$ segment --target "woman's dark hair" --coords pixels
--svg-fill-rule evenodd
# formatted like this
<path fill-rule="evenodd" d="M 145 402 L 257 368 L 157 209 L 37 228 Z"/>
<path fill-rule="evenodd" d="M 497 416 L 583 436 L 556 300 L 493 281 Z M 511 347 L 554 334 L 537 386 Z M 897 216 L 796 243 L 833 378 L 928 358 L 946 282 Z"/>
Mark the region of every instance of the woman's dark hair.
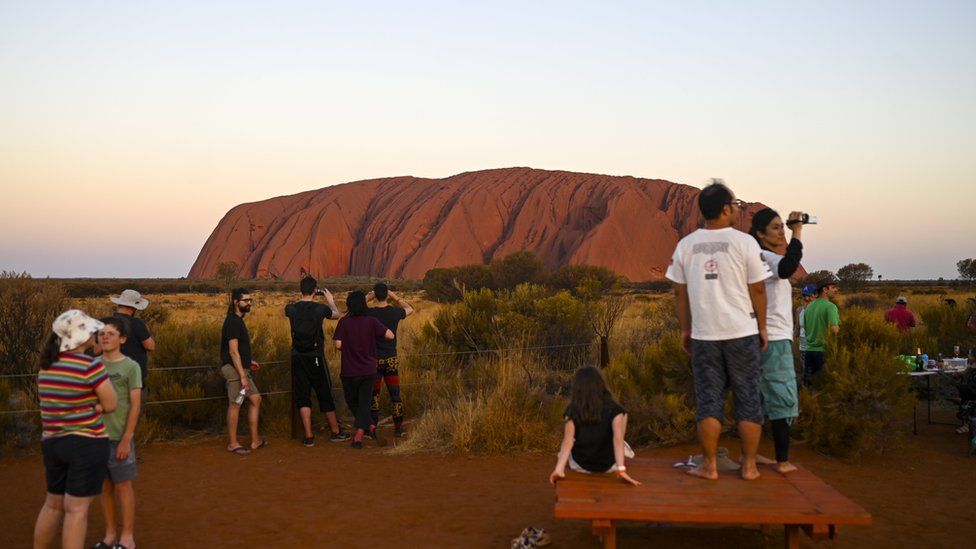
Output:
<path fill-rule="evenodd" d="M 608 404 L 617 404 L 601 372 L 597 368 L 590 366 L 585 366 L 576 371 L 572 383 L 570 409 L 570 419 L 585 424 L 598 424 L 602 419 L 604 410 Z"/>
<path fill-rule="evenodd" d="M 363 316 L 367 314 L 368 310 L 365 294 L 361 291 L 353 291 L 348 294 L 346 303 L 349 316 Z"/>
<path fill-rule="evenodd" d="M 38 363 L 39 370 L 46 370 L 59 358 L 61 339 L 55 334 L 51 332 L 43 345 L 39 354 Z"/>
<path fill-rule="evenodd" d="M 115 327 L 121 337 L 128 338 L 129 324 L 128 320 L 120 316 L 114 315 L 99 319 L 103 324 Z"/>
<path fill-rule="evenodd" d="M 707 186 L 699 193 L 698 200 L 698 204 L 703 217 L 707 220 L 711 220 L 719 218 L 723 211 L 724 206 L 732 204 L 733 198 L 731 191 L 722 183 L 715 182 Z"/>
<path fill-rule="evenodd" d="M 764 208 L 754 214 L 749 231 L 750 236 L 751 234 L 762 246 L 762 242 L 758 234 L 760 231 L 765 232 L 768 226 L 779 214 L 774 210 L 770 208 Z"/>

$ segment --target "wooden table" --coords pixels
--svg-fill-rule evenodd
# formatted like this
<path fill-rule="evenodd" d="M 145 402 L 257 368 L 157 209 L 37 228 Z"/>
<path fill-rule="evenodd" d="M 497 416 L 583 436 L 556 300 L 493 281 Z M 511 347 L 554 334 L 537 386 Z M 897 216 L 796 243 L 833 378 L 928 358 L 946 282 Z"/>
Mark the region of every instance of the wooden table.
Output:
<path fill-rule="evenodd" d="M 620 521 L 679 523 L 760 525 L 765 529 L 773 525 L 785 526 L 786 548 L 799 548 L 799 533 L 801 529 L 814 539 L 833 539 L 839 525 L 872 525 L 872 517 L 867 511 L 841 494 L 804 468 L 788 475 L 781 475 L 765 467 L 761 468 L 762 477 L 754 481 L 742 481 L 737 472 L 720 474 L 720 480 L 710 481 L 689 476 L 682 469 L 673 467 L 676 458 L 639 458 L 628 461 L 628 474 L 643 483 L 640 487 L 629 486 L 611 474 L 587 474 L 568 472 L 566 478 L 556 482 L 555 518 L 591 520 L 594 535 L 603 536 L 604 548 L 614 548 L 616 544 L 616 524 Z"/>

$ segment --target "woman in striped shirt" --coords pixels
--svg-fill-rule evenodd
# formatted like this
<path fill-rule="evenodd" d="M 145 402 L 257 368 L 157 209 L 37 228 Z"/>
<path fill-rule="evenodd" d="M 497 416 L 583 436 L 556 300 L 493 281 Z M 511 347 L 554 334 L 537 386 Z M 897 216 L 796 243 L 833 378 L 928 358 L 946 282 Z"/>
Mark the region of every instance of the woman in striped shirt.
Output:
<path fill-rule="evenodd" d="M 108 460 L 108 441 L 101 412 L 110 412 L 116 407 L 117 397 L 100 359 L 94 359 L 85 353 L 93 344 L 94 335 L 105 325 L 79 310 L 69 310 L 58 317 L 52 325 L 52 331 L 41 353 L 38 377 L 38 393 L 40 402 L 42 426 L 42 449 L 47 487 L 47 497 L 35 524 L 34 547 L 47 547 L 52 545 L 63 520 L 62 547 L 66 549 L 81 549 L 84 544 L 89 506 L 94 496 L 100 494 Z"/>

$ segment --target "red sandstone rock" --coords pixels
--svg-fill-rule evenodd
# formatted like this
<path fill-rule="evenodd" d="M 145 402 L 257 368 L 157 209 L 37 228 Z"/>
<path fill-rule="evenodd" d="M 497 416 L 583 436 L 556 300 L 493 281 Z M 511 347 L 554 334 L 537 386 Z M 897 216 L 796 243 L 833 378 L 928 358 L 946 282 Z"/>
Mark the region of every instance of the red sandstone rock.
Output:
<path fill-rule="evenodd" d="M 520 168 L 508 168 L 465 173 L 442 179 L 400 177 L 360 181 L 237 206 L 224 216 L 202 249 L 189 274 L 189 278 L 212 278 L 218 263 L 232 261 L 241 266 L 241 277 L 298 279 L 303 268 L 316 277 L 356 275 L 419 279 L 431 268 L 488 262 L 519 250 L 533 250 L 550 268 L 581 263 L 604 266 L 634 281 L 662 279 L 677 240 L 702 224 L 696 201 L 699 189 L 660 180 Z M 745 230 L 752 213 L 764 206 L 755 203 L 747 205 L 739 228 Z"/>

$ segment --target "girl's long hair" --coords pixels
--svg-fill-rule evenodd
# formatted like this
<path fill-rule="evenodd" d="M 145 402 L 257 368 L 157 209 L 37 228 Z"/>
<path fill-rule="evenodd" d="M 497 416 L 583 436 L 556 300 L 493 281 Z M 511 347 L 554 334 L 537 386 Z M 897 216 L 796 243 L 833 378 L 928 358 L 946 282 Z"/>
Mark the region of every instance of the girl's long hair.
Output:
<path fill-rule="evenodd" d="M 590 366 L 585 366 L 576 371 L 572 384 L 570 408 L 570 416 L 574 421 L 578 421 L 583 424 L 596 424 L 600 422 L 603 416 L 604 409 L 611 403 L 619 406 L 610 391 L 602 374 L 597 368 Z"/>
<path fill-rule="evenodd" d="M 365 316 L 369 312 L 365 295 L 362 291 L 351 291 L 347 297 L 347 304 L 348 314 L 351 316 Z"/>
<path fill-rule="evenodd" d="M 768 226 L 779 214 L 774 210 L 770 208 L 765 208 L 755 213 L 752 219 L 751 225 L 748 233 L 753 236 L 762 247 L 764 247 L 763 242 L 758 235 L 760 231 L 765 232 Z"/>
<path fill-rule="evenodd" d="M 41 370 L 46 370 L 59 358 L 61 339 L 55 334 L 51 332 L 43 345 L 39 354 L 38 363 L 38 368 Z"/>

